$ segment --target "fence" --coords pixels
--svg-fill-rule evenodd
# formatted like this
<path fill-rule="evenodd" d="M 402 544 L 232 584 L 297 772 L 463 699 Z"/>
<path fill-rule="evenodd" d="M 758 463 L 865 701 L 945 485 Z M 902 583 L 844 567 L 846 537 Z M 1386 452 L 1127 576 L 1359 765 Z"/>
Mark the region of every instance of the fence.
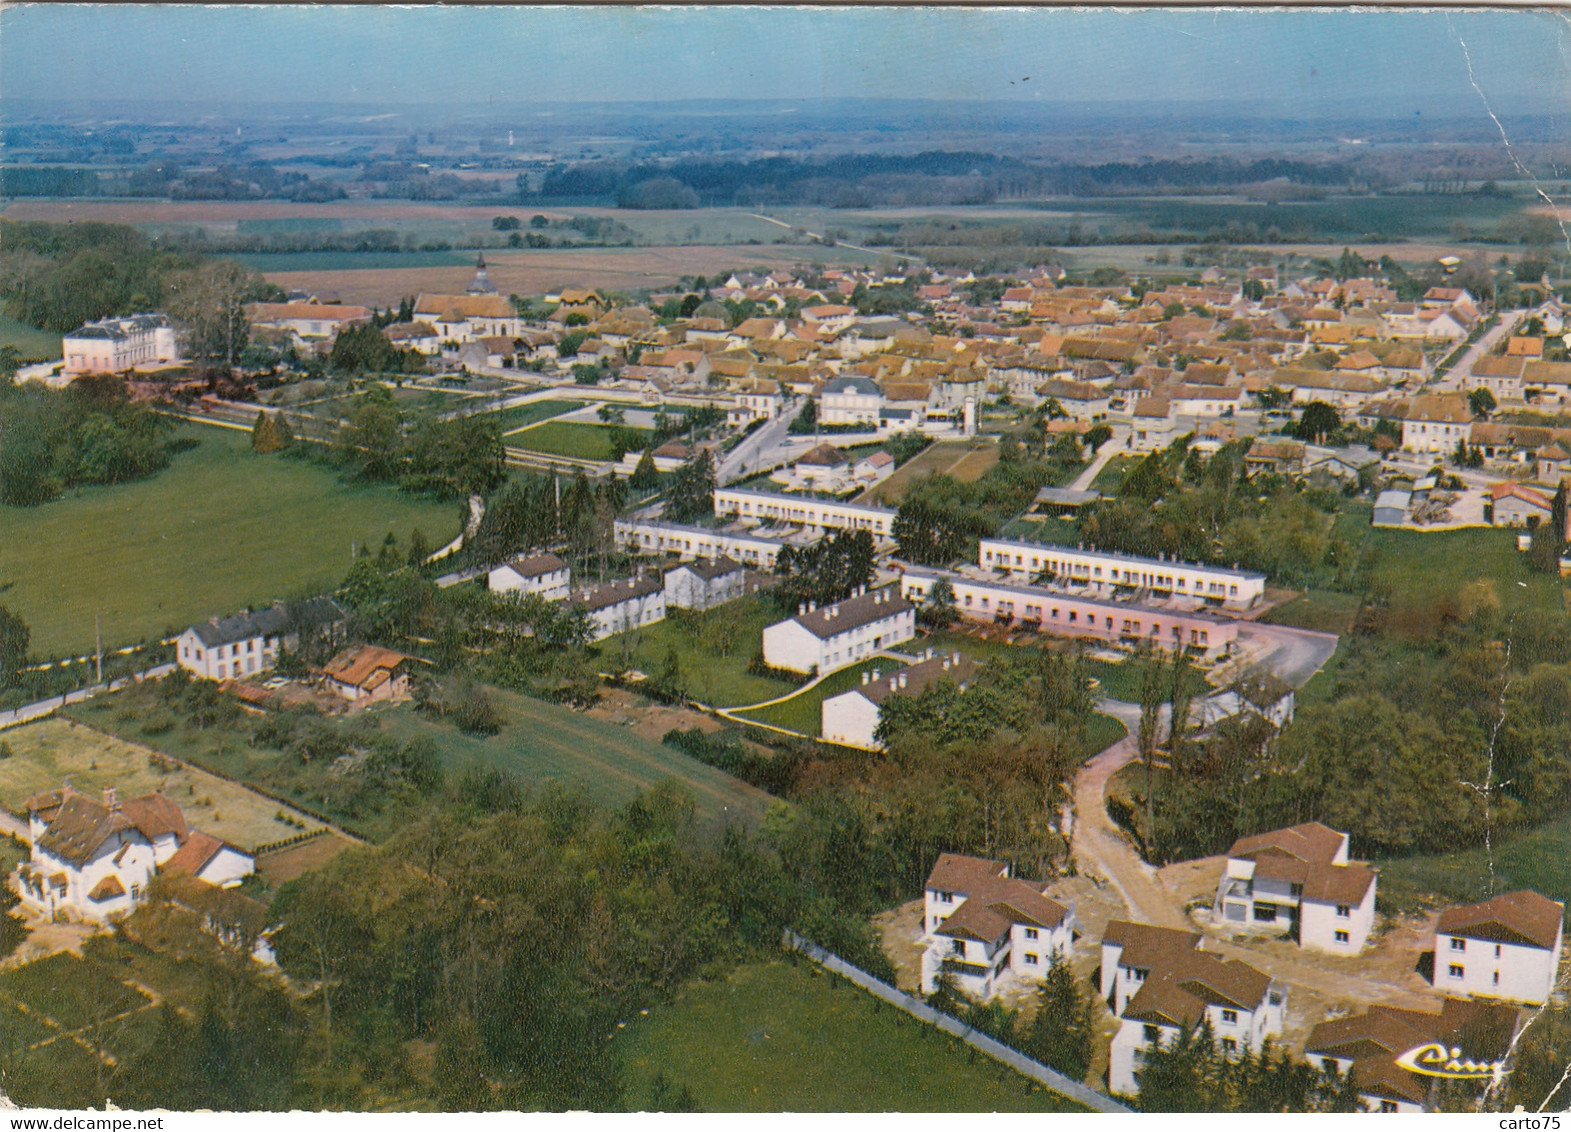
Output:
<path fill-rule="evenodd" d="M 950 1016 L 935 1010 L 922 1001 L 883 982 L 787 929 L 784 941 L 786 947 L 805 955 L 831 972 L 847 979 L 880 999 L 893 1005 L 916 1018 L 958 1038 L 975 1049 L 1060 1094 L 1097 1112 L 1126 1113 L 1133 1111 L 1105 1095 L 1029 1058 Z"/>

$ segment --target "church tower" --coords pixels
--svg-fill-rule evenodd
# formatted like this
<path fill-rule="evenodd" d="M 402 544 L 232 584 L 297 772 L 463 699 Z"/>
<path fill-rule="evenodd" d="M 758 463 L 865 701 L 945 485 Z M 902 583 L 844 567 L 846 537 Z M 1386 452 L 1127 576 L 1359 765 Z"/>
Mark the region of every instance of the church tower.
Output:
<path fill-rule="evenodd" d="M 493 294 L 497 293 L 497 289 L 489 280 L 483 254 L 480 254 L 477 259 L 477 266 L 476 273 L 472 282 L 467 289 L 467 293 L 472 295 Z"/>

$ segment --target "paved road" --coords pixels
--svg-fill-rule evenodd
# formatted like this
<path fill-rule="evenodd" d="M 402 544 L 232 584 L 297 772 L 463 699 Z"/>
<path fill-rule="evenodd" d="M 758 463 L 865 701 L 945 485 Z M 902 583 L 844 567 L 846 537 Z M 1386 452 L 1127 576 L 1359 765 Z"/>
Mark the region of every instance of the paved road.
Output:
<path fill-rule="evenodd" d="M 1105 880 L 1119 895 L 1127 909 L 1130 920 L 1184 929 L 1191 927 L 1180 903 L 1158 880 L 1154 869 L 1141 860 L 1123 831 L 1108 816 L 1106 805 L 1106 783 L 1114 773 L 1137 758 L 1136 738 L 1140 711 L 1138 705 L 1112 700 L 1102 700 L 1098 709 L 1123 721 L 1130 733 L 1083 765 L 1074 782 L 1075 823 L 1072 839 L 1072 850 L 1079 872 Z"/>
<path fill-rule="evenodd" d="M 1477 359 L 1489 353 L 1528 312 L 1524 309 L 1499 312 L 1500 323 L 1479 338 L 1447 372 L 1445 376 L 1433 384 L 1436 391 L 1461 389 L 1460 381 L 1463 376 L 1469 374 Z"/>
<path fill-rule="evenodd" d="M 174 664 L 164 664 L 110 682 L 73 691 L 9 711 L 0 712 L 0 729 L 46 717 L 63 706 L 82 702 L 104 692 L 117 690 L 140 680 L 161 678 L 174 670 Z"/>
<path fill-rule="evenodd" d="M 1067 486 L 1071 490 L 1088 490 L 1096 476 L 1109 461 L 1123 450 L 1119 444 L 1129 434 L 1129 429 L 1121 425 L 1114 425 L 1112 437 L 1102 445 L 1093 461 Z"/>
<path fill-rule="evenodd" d="M 1294 688 L 1300 688 L 1325 665 L 1335 651 L 1339 639 L 1337 634 L 1247 621 L 1238 623 L 1239 646 L 1246 658 L 1239 667 L 1244 670 L 1264 668 Z M 1235 675 L 1229 667 L 1221 675 Z"/>
<path fill-rule="evenodd" d="M 794 403 L 784 407 L 779 417 L 768 422 L 752 434 L 746 437 L 729 453 L 723 457 L 717 470 L 716 482 L 721 485 L 743 477 L 748 470 L 757 470 L 760 455 L 782 442 L 789 435 L 789 427 L 796 414 L 797 407 Z"/>

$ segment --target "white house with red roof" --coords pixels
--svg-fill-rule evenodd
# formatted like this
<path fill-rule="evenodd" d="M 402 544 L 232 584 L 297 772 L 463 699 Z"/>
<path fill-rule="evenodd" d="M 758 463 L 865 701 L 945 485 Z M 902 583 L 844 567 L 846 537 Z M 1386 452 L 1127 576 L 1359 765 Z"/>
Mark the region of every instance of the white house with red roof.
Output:
<path fill-rule="evenodd" d="M 1434 986 L 1448 993 L 1538 1005 L 1546 1003 L 1555 986 L 1563 947 L 1564 904 L 1529 890 L 1519 890 L 1466 906 L 1449 908 L 1441 913 L 1435 931 Z"/>
<path fill-rule="evenodd" d="M 215 837 L 190 828 L 178 805 L 158 791 L 120 803 L 113 787 L 105 789 L 100 801 L 70 787 L 38 794 L 28 800 L 30 857 L 16 868 L 16 889 L 24 906 L 48 918 L 60 913 L 100 923 L 129 912 L 144 899 L 153 877 L 165 874 L 193 876 L 219 886 L 235 884 L 255 870 L 251 856 Z"/>
<path fill-rule="evenodd" d="M 1121 1023 L 1110 1046 L 1108 1086 L 1111 1094 L 1134 1095 L 1139 1091 L 1138 1077 L 1147 1049 L 1173 1044 L 1183 1028 L 1209 1022 L 1219 1050 L 1227 1057 L 1241 1056 L 1246 1049 L 1258 1054 L 1267 1039 L 1282 1032 L 1287 995 L 1266 974 L 1238 960 L 1225 960 L 1200 948 L 1202 937 L 1194 933 L 1117 920 L 1109 922 L 1103 937 L 1102 985 Z"/>
<path fill-rule="evenodd" d="M 923 939 L 927 946 L 922 959 L 922 990 L 931 994 L 941 974 L 951 974 L 961 991 L 984 1001 L 1025 981 L 1043 979 L 1056 957 L 1068 960 L 1072 954 L 1075 919 L 1071 909 L 1045 895 L 1047 885 L 1012 877 L 1009 863 L 944 852 L 940 854 L 925 885 Z"/>
<path fill-rule="evenodd" d="M 1370 866 L 1348 861 L 1349 836 L 1316 821 L 1240 839 L 1230 848 L 1213 907 L 1223 926 L 1239 930 L 1297 931 L 1300 946 L 1354 957 L 1363 949 L 1373 928 L 1377 874 Z"/>

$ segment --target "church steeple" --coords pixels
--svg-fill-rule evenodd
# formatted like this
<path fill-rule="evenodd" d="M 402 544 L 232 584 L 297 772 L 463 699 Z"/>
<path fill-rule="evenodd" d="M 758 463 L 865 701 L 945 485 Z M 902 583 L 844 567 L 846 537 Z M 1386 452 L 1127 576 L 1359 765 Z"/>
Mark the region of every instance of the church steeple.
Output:
<path fill-rule="evenodd" d="M 476 272 L 472 282 L 466 291 L 470 294 L 497 294 L 497 288 L 489 281 L 483 254 L 478 254 Z"/>

